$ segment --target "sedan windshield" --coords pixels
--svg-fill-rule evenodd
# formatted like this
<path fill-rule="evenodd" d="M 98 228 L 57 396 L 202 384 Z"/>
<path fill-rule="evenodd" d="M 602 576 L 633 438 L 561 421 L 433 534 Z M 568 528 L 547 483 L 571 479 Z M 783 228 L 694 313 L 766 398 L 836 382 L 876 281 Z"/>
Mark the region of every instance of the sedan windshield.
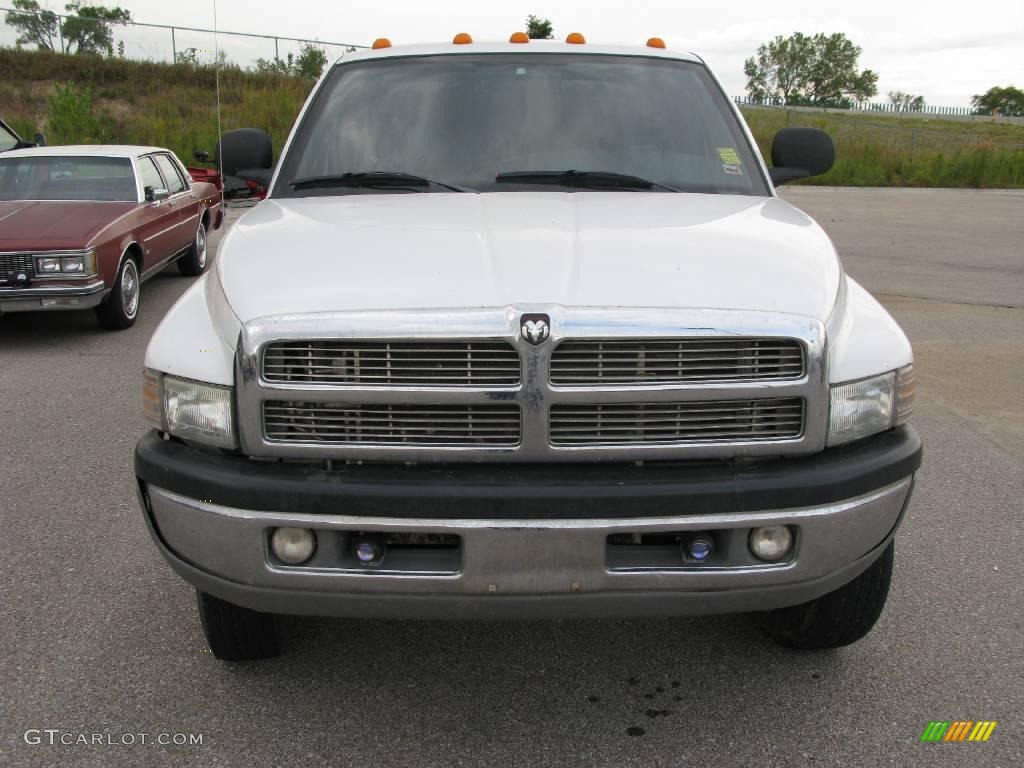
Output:
<path fill-rule="evenodd" d="M 574 191 L 691 192 L 767 195 L 768 190 L 747 139 L 727 99 L 701 64 L 652 57 L 542 53 L 400 57 L 337 66 L 328 76 L 303 119 L 279 174 L 274 195 L 288 197 L 418 191 L 446 192 L 453 185 L 461 191 Z M 407 185 L 308 184 L 303 180 L 376 173 L 405 174 L 433 181 L 429 188 L 412 189 Z"/>
<path fill-rule="evenodd" d="M 130 158 L 84 156 L 36 156 L 0 157 L 0 200 L 75 200 L 136 202 L 137 198 L 136 184 Z"/>

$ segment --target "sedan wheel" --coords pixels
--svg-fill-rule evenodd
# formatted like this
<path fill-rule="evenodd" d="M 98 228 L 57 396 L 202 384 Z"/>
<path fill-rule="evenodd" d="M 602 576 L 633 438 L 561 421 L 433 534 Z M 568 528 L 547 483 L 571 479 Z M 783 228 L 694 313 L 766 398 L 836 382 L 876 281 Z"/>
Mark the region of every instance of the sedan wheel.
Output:
<path fill-rule="evenodd" d="M 102 327 L 109 330 L 118 330 L 125 329 L 133 325 L 136 319 L 140 302 L 140 281 L 136 262 L 131 257 L 125 257 L 110 292 L 106 298 L 95 310 L 99 322 Z"/>
<path fill-rule="evenodd" d="M 188 252 L 179 259 L 178 264 L 180 274 L 187 276 L 199 276 L 204 270 L 207 263 L 207 233 L 204 223 L 200 221 L 193 243 Z"/>

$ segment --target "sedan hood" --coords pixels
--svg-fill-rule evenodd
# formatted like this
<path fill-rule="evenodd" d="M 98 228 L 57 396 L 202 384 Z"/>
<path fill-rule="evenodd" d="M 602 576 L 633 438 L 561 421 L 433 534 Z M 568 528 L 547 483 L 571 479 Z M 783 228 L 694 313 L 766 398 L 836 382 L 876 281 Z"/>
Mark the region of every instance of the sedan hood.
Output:
<path fill-rule="evenodd" d="M 223 241 L 216 268 L 228 301 L 240 321 L 283 314 L 361 310 L 468 308 L 547 304 L 575 307 L 702 308 L 774 311 L 826 320 L 834 303 L 842 271 L 831 242 L 813 220 L 781 199 L 746 196 L 624 192 L 380 194 L 266 200 L 244 216 Z"/>
<path fill-rule="evenodd" d="M 104 228 L 136 207 L 135 203 L 123 202 L 66 201 L 0 201 L 0 251 L 35 250 L 55 250 L 81 248 L 89 245 Z"/>

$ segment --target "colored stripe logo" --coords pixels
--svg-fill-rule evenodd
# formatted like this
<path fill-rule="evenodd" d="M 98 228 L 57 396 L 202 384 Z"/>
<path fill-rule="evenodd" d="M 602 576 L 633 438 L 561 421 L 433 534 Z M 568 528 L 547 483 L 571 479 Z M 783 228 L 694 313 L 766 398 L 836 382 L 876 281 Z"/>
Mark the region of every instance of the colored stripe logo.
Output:
<path fill-rule="evenodd" d="M 998 721 L 930 721 L 926 727 L 920 739 L 923 742 L 936 742 L 940 741 L 953 742 L 960 742 L 964 741 L 979 742 L 987 741 L 996 727 Z"/>

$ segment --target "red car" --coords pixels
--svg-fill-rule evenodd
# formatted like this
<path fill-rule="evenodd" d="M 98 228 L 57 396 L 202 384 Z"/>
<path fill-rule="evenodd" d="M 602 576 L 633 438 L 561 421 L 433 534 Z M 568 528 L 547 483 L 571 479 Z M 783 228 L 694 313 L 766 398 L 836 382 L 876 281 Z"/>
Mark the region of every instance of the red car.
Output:
<path fill-rule="evenodd" d="M 141 283 L 175 260 L 182 275 L 198 276 L 207 264 L 207 232 L 220 227 L 223 219 L 221 192 L 213 183 L 194 181 L 178 158 L 169 150 L 153 147 L 115 146 L 57 146 L 14 150 L 0 154 L 0 312 L 94 308 L 101 326 L 112 330 L 130 327 L 138 315 Z"/>

